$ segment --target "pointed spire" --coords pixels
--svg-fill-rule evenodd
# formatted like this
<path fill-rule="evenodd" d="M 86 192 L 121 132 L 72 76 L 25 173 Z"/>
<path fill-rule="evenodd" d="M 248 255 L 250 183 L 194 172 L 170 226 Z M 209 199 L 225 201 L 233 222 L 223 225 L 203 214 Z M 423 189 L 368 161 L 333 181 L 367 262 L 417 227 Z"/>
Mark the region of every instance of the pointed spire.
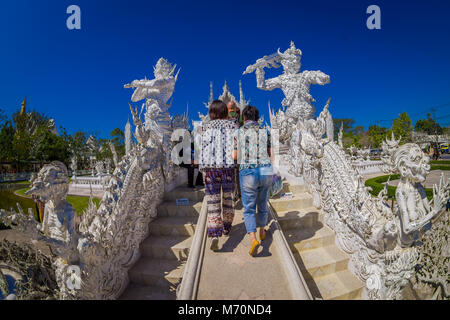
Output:
<path fill-rule="evenodd" d="M 229 92 L 229 88 L 227 84 L 227 83 L 226 79 L 223 87 L 223 95 L 226 96 Z"/>
<path fill-rule="evenodd" d="M 240 79 L 239 83 L 240 97 L 240 99 L 239 106 L 241 110 L 242 111 L 245 107 L 246 102 L 245 101 L 244 93 L 242 87 L 242 83 Z"/>
<path fill-rule="evenodd" d="M 273 123 L 272 125 L 273 114 L 271 109 L 270 100 L 268 101 L 269 115 L 270 126 L 272 129 Z"/>
<path fill-rule="evenodd" d="M 213 83 L 211 80 L 210 85 L 210 97 L 209 101 L 210 105 L 214 100 L 213 89 Z"/>
<path fill-rule="evenodd" d="M 27 105 L 26 97 L 24 97 L 24 99 L 21 105 L 21 109 L 20 114 L 25 114 L 26 112 L 26 103 Z"/>

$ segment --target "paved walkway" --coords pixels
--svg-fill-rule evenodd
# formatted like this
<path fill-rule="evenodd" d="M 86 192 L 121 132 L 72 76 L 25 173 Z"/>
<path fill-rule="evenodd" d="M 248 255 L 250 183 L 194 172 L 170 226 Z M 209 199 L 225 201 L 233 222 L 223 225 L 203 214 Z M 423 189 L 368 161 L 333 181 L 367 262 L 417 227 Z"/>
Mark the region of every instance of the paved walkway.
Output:
<path fill-rule="evenodd" d="M 229 237 L 220 237 L 219 242 L 219 251 L 214 252 L 209 249 L 211 239 L 207 239 L 200 278 L 197 299 L 202 300 L 210 299 L 219 300 L 265 300 L 270 299 L 291 300 L 292 298 L 287 281 L 274 245 L 272 243 L 272 237 L 270 232 L 267 233 L 266 239 L 262 242 L 257 255 L 252 258 L 248 253 L 250 246 L 250 241 L 244 226 L 242 205 L 237 206 L 232 230 Z"/>
<path fill-rule="evenodd" d="M 380 176 L 383 176 L 388 174 L 381 172 L 377 173 L 375 173 L 364 175 L 362 177 L 364 182 L 365 182 L 370 179 Z"/>
<path fill-rule="evenodd" d="M 450 171 L 436 170 L 432 170 L 428 175 L 426 180 L 423 184 L 425 188 L 433 188 L 433 184 L 439 185 L 441 173 L 444 173 L 444 181 L 450 178 Z M 390 181 L 389 185 L 394 186 L 398 186 L 400 180 L 394 180 Z"/>

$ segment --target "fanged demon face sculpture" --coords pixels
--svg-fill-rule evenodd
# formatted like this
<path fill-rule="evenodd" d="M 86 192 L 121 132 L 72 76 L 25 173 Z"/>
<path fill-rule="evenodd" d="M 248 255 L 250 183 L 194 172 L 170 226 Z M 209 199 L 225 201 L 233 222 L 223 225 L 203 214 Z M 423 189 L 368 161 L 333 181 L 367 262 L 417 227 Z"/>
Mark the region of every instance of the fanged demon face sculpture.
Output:
<path fill-rule="evenodd" d="M 398 148 L 394 153 L 393 157 L 394 163 L 403 178 L 409 179 L 413 182 L 423 183 L 430 170 L 429 159 L 416 144 L 408 143 Z"/>
<path fill-rule="evenodd" d="M 68 186 L 69 180 L 67 170 L 64 164 L 58 161 L 54 161 L 49 164 L 44 166 L 39 172 L 36 179 L 32 182 L 32 188 L 25 193 L 29 195 L 34 195 L 39 197 L 41 201 L 45 202 L 51 199 L 64 199 L 68 191 Z"/>
<path fill-rule="evenodd" d="M 301 67 L 301 58 L 302 54 L 301 50 L 296 48 L 293 42 L 292 41 L 289 49 L 288 49 L 283 53 L 282 54 L 278 48 L 278 54 L 281 58 L 281 63 L 284 69 L 284 72 L 288 74 L 294 74 L 298 73 Z"/>
<path fill-rule="evenodd" d="M 154 68 L 154 75 L 156 79 L 166 79 L 172 76 L 173 76 L 176 66 L 177 65 L 172 66 L 172 64 L 167 60 L 163 58 L 160 58 L 157 62 L 156 66 Z"/>

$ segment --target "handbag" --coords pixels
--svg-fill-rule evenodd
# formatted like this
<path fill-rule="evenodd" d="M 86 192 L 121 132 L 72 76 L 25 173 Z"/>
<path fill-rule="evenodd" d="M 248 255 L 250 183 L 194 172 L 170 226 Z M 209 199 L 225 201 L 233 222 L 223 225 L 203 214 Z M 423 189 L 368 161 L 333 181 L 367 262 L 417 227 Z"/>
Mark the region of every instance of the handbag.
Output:
<path fill-rule="evenodd" d="M 282 178 L 276 174 L 273 174 L 272 179 L 272 185 L 270 191 L 270 197 L 273 197 L 280 193 L 283 188 Z"/>

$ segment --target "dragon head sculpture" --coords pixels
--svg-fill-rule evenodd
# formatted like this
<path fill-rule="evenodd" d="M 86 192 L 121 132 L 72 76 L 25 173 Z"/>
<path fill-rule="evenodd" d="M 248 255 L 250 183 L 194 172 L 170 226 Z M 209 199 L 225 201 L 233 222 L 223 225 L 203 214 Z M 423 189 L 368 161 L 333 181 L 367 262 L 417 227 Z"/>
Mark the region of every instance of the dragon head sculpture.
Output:
<path fill-rule="evenodd" d="M 58 161 L 54 161 L 49 164 L 44 166 L 39 172 L 35 180 L 33 180 L 31 189 L 26 192 L 27 195 L 34 195 L 38 197 L 41 201 L 45 202 L 51 200 L 55 202 L 65 200 L 68 191 L 69 179 L 67 170 L 65 166 L 62 162 Z"/>

